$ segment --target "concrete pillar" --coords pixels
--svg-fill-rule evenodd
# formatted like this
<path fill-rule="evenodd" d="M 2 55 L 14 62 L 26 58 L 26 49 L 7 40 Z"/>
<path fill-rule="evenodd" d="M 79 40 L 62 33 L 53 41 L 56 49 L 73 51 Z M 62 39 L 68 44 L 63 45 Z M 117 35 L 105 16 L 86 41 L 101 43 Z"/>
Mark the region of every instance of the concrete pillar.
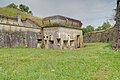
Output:
<path fill-rule="evenodd" d="M 60 48 L 63 49 L 63 44 L 64 46 L 63 39 L 61 39 L 61 43 Z"/>
<path fill-rule="evenodd" d="M 69 49 L 71 47 L 70 44 L 70 34 L 68 37 L 68 43 Z"/>
<path fill-rule="evenodd" d="M 83 47 L 83 35 L 81 33 L 80 38 L 80 47 Z"/>
<path fill-rule="evenodd" d="M 21 15 L 19 14 L 17 14 L 18 21 L 18 25 L 23 26 L 23 24 L 21 20 L 22 20 L 21 17 Z"/>
<path fill-rule="evenodd" d="M 77 46 L 77 37 L 78 36 L 74 35 L 74 47 L 76 50 Z"/>
<path fill-rule="evenodd" d="M 47 43 L 46 48 L 49 49 L 49 40 L 47 40 Z"/>

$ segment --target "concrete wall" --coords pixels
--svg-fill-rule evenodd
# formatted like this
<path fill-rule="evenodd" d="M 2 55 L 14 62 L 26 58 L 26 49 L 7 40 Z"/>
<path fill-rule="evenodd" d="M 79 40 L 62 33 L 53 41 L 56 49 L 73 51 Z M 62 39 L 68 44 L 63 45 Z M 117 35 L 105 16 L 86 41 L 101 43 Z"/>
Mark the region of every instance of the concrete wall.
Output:
<path fill-rule="evenodd" d="M 0 23 L 9 24 L 19 25 L 18 24 L 17 18 L 13 18 L 13 19 L 5 17 L 0 16 Z"/>
<path fill-rule="evenodd" d="M 42 27 L 35 22 L 30 19 L 22 20 L 21 19 L 21 15 L 17 15 L 17 17 L 10 17 L 2 15 L 0 15 L 0 48 L 7 48 L 23 46 L 26 47 L 35 48 L 40 47 L 43 43 L 44 40 L 45 48 L 58 49 L 64 49 L 68 48 L 70 49 L 74 49 L 82 47 L 83 43 L 83 39 L 82 30 L 74 28 L 60 26 L 46 27 Z M 80 23 L 80 21 L 78 21 L 76 22 Z M 69 22 L 71 20 L 70 18 Z M 75 22 L 74 24 L 76 24 Z"/>
<path fill-rule="evenodd" d="M 64 26 L 64 24 L 68 24 L 81 27 L 82 25 L 81 21 L 74 19 L 62 16 L 58 15 L 54 16 L 46 17 L 43 19 L 43 21 L 53 23 L 62 23 Z"/>
<path fill-rule="evenodd" d="M 36 23 L 30 19 L 27 19 L 23 21 L 22 19 L 21 21 L 21 15 L 18 14 L 17 17 L 9 17 L 4 15 L 0 15 L 0 47 L 8 48 L 11 47 L 16 47 L 23 46 L 32 48 L 41 47 L 37 45 L 40 44 L 40 41 L 43 40 L 43 35 L 42 28 Z"/>
<path fill-rule="evenodd" d="M 101 42 L 113 42 L 114 38 L 114 35 L 115 27 L 109 29 L 108 30 L 96 32 L 89 33 L 84 35 L 84 42 L 87 43 Z"/>
<path fill-rule="evenodd" d="M 42 39 L 43 38 L 42 34 L 38 34 L 42 31 L 40 29 L 30 28 L 23 26 L 12 25 L 2 24 L 0 22 L 0 48 L 4 47 L 5 48 L 17 47 L 22 46 L 33 48 L 36 48 L 38 43 L 37 41 L 38 39 Z"/>
<path fill-rule="evenodd" d="M 28 26 L 32 28 L 32 27 L 34 28 L 38 28 L 42 27 L 35 22 L 30 19 L 25 19 L 27 20 L 22 21 L 24 26 Z"/>
<path fill-rule="evenodd" d="M 54 44 L 52 44 L 50 45 L 49 41 L 54 41 L 56 38 L 58 30 L 58 27 L 53 27 L 49 28 L 43 28 L 43 32 L 45 44 L 45 48 L 54 48 Z"/>
<path fill-rule="evenodd" d="M 60 26 L 62 27 L 49 27 L 43 28 L 44 37 L 45 43 L 45 47 L 48 48 L 65 49 L 67 48 L 72 49 L 79 48 L 83 46 L 83 41 L 82 30 L 70 28 L 64 27 Z"/>
<path fill-rule="evenodd" d="M 61 40 L 66 41 L 64 40 L 68 40 L 68 45 L 67 46 L 63 44 L 65 43 L 62 43 L 63 47 L 64 48 L 68 48 L 66 47 L 70 48 L 74 48 L 72 49 L 77 48 L 79 48 L 83 46 L 83 39 L 82 30 L 78 29 L 67 28 L 61 27 L 59 29 L 58 35 L 59 33 L 59 38 L 61 38 Z M 78 35 L 78 40 L 77 38 Z"/>

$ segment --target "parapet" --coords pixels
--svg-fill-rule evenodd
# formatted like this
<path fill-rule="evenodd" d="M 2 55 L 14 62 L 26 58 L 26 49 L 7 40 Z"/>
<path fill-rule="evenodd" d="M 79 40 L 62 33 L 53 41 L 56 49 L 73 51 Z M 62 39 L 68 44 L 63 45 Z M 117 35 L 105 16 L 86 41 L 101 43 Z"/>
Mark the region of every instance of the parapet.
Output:
<path fill-rule="evenodd" d="M 43 18 L 44 23 L 45 22 L 49 22 L 50 24 L 54 23 L 58 23 L 58 24 L 62 23 L 64 25 L 68 24 L 66 25 L 70 24 L 69 25 L 81 27 L 82 26 L 82 22 L 78 20 L 66 17 L 58 15 L 55 16 L 51 16 Z"/>

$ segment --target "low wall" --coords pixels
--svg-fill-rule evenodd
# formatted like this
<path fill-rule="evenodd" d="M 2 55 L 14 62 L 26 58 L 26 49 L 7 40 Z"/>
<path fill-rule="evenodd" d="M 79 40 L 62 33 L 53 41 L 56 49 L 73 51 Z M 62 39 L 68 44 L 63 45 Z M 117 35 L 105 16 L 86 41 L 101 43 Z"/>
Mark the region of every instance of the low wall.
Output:
<path fill-rule="evenodd" d="M 115 27 L 109 29 L 108 30 L 95 32 L 85 34 L 84 37 L 84 42 L 87 43 L 101 42 L 113 42 L 114 38 L 114 33 Z"/>

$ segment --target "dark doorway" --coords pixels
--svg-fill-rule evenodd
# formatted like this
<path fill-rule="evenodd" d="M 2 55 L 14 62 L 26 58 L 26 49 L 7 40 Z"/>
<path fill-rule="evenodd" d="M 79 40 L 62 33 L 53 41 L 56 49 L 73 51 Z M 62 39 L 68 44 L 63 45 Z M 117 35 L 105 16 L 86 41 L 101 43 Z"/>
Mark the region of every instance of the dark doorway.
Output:
<path fill-rule="evenodd" d="M 77 35 L 77 48 L 80 48 L 80 35 Z"/>
<path fill-rule="evenodd" d="M 54 48 L 54 41 L 53 40 L 49 40 L 49 48 Z"/>
<path fill-rule="evenodd" d="M 43 39 L 37 39 L 37 48 L 41 48 L 42 40 Z"/>

